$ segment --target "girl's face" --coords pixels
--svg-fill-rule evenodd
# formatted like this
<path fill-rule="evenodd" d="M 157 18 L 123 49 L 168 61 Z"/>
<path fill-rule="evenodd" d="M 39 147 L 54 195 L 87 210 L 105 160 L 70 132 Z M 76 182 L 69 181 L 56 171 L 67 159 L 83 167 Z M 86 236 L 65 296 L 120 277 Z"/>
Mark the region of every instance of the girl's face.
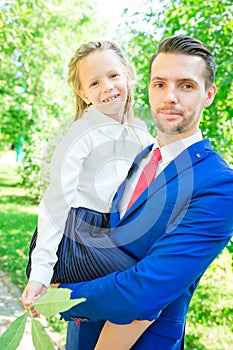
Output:
<path fill-rule="evenodd" d="M 123 112 L 127 97 L 128 88 L 127 88 L 130 77 L 130 72 L 126 70 L 126 69 L 120 61 L 116 54 L 110 50 L 106 50 L 102 51 L 95 51 L 89 54 L 81 63 L 79 67 L 79 76 L 81 88 L 78 92 L 79 96 L 88 104 L 91 104 L 97 108 L 103 113 L 120 122 L 122 121 Z"/>

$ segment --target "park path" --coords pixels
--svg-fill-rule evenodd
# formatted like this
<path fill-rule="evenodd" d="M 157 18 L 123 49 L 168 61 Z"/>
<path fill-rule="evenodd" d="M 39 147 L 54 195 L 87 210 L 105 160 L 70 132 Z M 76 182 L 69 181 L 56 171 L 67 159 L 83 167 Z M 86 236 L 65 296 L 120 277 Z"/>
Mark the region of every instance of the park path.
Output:
<path fill-rule="evenodd" d="M 0 337 L 7 328 L 16 318 L 20 316 L 24 313 L 24 309 L 21 300 L 21 292 L 11 281 L 10 277 L 0 270 Z M 49 335 L 53 342 L 55 350 L 64 350 L 64 340 L 62 340 L 59 334 L 54 332 L 43 317 L 40 317 L 40 321 Z M 31 325 L 30 318 L 28 317 L 25 330 L 24 335 L 17 349 L 18 350 L 35 350 L 32 342 L 31 335 Z M 16 157 L 15 152 L 11 151 L 1 155 L 0 160 L 0 164 L 11 164 L 15 163 L 15 159 Z"/>
<path fill-rule="evenodd" d="M 13 321 L 24 313 L 24 310 L 21 301 L 21 293 L 19 289 L 11 282 L 9 277 L 2 271 L 0 271 L 0 325 L 0 336 Z M 31 338 L 31 324 L 29 316 L 28 318 L 25 330 L 24 335 L 19 346 L 16 350 L 35 350 Z M 51 330 L 47 323 L 45 319 L 41 317 L 40 321 L 49 335 L 53 342 L 56 350 L 62 350 L 63 348 L 62 341 L 59 335 Z"/>

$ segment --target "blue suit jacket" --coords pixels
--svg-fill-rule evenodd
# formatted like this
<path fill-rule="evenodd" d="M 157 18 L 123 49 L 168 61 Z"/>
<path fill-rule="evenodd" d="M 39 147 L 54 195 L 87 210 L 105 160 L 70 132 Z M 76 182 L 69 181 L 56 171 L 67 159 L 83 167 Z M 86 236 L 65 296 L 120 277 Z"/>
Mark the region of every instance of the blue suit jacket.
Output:
<path fill-rule="evenodd" d="M 182 348 L 181 341 L 184 333 L 185 321 L 190 300 L 197 285 L 202 275 L 213 260 L 227 244 L 232 235 L 233 227 L 233 171 L 217 153 L 213 151 L 208 140 L 203 140 L 191 146 L 171 162 L 134 204 L 122 219 L 119 218 L 117 207 L 119 200 L 124 189 L 125 183 L 121 185 L 114 199 L 111 218 L 112 224 L 112 239 L 121 245 L 124 250 L 140 261 L 134 267 L 122 272 L 116 272 L 101 278 L 92 281 L 75 284 L 64 284 L 60 287 L 67 287 L 73 290 L 71 298 L 85 297 L 87 301 L 61 314 L 67 321 L 77 317 L 89 320 L 83 327 L 93 331 L 102 325 L 101 320 L 107 320 L 121 324 L 128 323 L 135 319 L 142 320 L 156 320 L 140 338 L 132 349 L 154 349 L 173 350 Z M 133 165 L 147 152 L 152 148 L 150 146 L 138 156 Z M 85 350 L 92 348 L 86 343 Z M 92 337 L 90 332 L 87 341 Z"/>

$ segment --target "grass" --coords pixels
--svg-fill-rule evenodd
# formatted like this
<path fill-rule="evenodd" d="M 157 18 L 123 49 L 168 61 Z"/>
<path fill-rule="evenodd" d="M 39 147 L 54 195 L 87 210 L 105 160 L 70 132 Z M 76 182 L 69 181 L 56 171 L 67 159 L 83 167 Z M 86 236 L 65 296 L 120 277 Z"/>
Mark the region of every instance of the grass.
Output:
<path fill-rule="evenodd" d="M 187 320 L 186 335 L 186 350 L 231 350 L 233 342 L 233 284 L 232 261 L 232 249 L 228 250 L 224 249 L 223 253 L 214 262 L 208 269 L 196 291 L 190 305 L 190 308 Z M 0 177 L 0 193 L 1 197 L 0 208 L 0 239 L 1 243 L 0 250 L 0 269 L 6 272 L 14 283 L 22 292 L 27 282 L 25 271 L 28 255 L 28 249 L 31 237 L 37 222 L 37 207 L 23 189 L 18 185 L 20 180 L 17 174 L 17 166 L 14 161 L 14 152 L 8 152 L 0 155 L 0 163 L 2 171 Z M 66 325 L 59 321 L 56 317 L 49 320 L 54 329 L 59 332 L 64 336 L 66 329 Z"/>
<path fill-rule="evenodd" d="M 0 270 L 4 271 L 15 285 L 22 291 L 23 291 L 28 281 L 25 273 L 28 257 L 29 245 L 33 233 L 37 223 L 37 206 L 20 185 L 20 180 L 17 169 L 19 165 L 15 161 L 15 155 L 12 151 L 8 152 L 0 153 L 0 163 L 1 167 L 0 182 L 0 239 L 1 243 L 0 248 Z M 63 339 L 65 339 L 66 327 L 66 322 L 61 322 L 57 316 L 47 319 L 55 331 L 60 333 Z"/>
<path fill-rule="evenodd" d="M 187 319 L 186 338 L 186 350 L 231 350 L 233 342 L 233 300 L 232 296 L 233 286 L 232 255 L 226 247 L 222 253 L 211 265 L 203 277 L 197 289 L 191 302 Z"/>
<path fill-rule="evenodd" d="M 1 202 L 0 200 L 0 238 L 1 242 L 0 253 L 0 269 L 5 271 L 10 277 L 13 283 L 22 291 L 27 282 L 25 271 L 28 254 L 28 249 L 31 237 L 37 221 L 37 207 L 18 184 L 20 179 L 17 174 L 17 165 L 13 160 L 14 153 L 8 152 L 1 156 L 0 162 L 1 164 L 0 189 Z"/>

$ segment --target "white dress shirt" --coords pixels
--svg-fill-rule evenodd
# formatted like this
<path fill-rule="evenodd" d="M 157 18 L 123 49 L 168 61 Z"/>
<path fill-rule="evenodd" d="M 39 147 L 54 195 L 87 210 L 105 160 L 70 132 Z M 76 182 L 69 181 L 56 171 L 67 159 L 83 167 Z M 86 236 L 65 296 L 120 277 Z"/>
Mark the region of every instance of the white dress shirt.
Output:
<path fill-rule="evenodd" d="M 56 252 L 64 231 L 65 224 L 70 208 L 83 207 L 105 213 L 110 211 L 113 197 L 120 184 L 125 178 L 136 155 L 148 145 L 155 141 L 148 132 L 144 123 L 135 117 L 130 125 L 127 121 L 122 124 L 103 114 L 94 107 L 90 107 L 81 119 L 76 120 L 71 126 L 63 139 L 56 148 L 50 164 L 50 183 L 43 196 L 38 209 L 38 234 L 36 246 L 32 254 L 32 268 L 29 280 L 39 281 L 48 287 L 53 274 L 53 268 L 57 260 Z"/>
<path fill-rule="evenodd" d="M 173 160 L 182 152 L 186 149 L 193 144 L 202 140 L 202 134 L 200 128 L 195 134 L 183 139 L 173 142 L 162 147 L 159 146 L 157 138 L 155 141 L 154 145 L 152 149 L 140 162 L 139 166 L 135 170 L 132 175 L 127 181 L 122 197 L 118 204 L 118 208 L 121 218 L 125 213 L 126 209 L 131 198 L 142 171 L 144 167 L 150 160 L 152 153 L 155 148 L 160 148 L 162 158 L 158 165 L 156 173 L 156 177 L 162 172 L 169 163 Z"/>

